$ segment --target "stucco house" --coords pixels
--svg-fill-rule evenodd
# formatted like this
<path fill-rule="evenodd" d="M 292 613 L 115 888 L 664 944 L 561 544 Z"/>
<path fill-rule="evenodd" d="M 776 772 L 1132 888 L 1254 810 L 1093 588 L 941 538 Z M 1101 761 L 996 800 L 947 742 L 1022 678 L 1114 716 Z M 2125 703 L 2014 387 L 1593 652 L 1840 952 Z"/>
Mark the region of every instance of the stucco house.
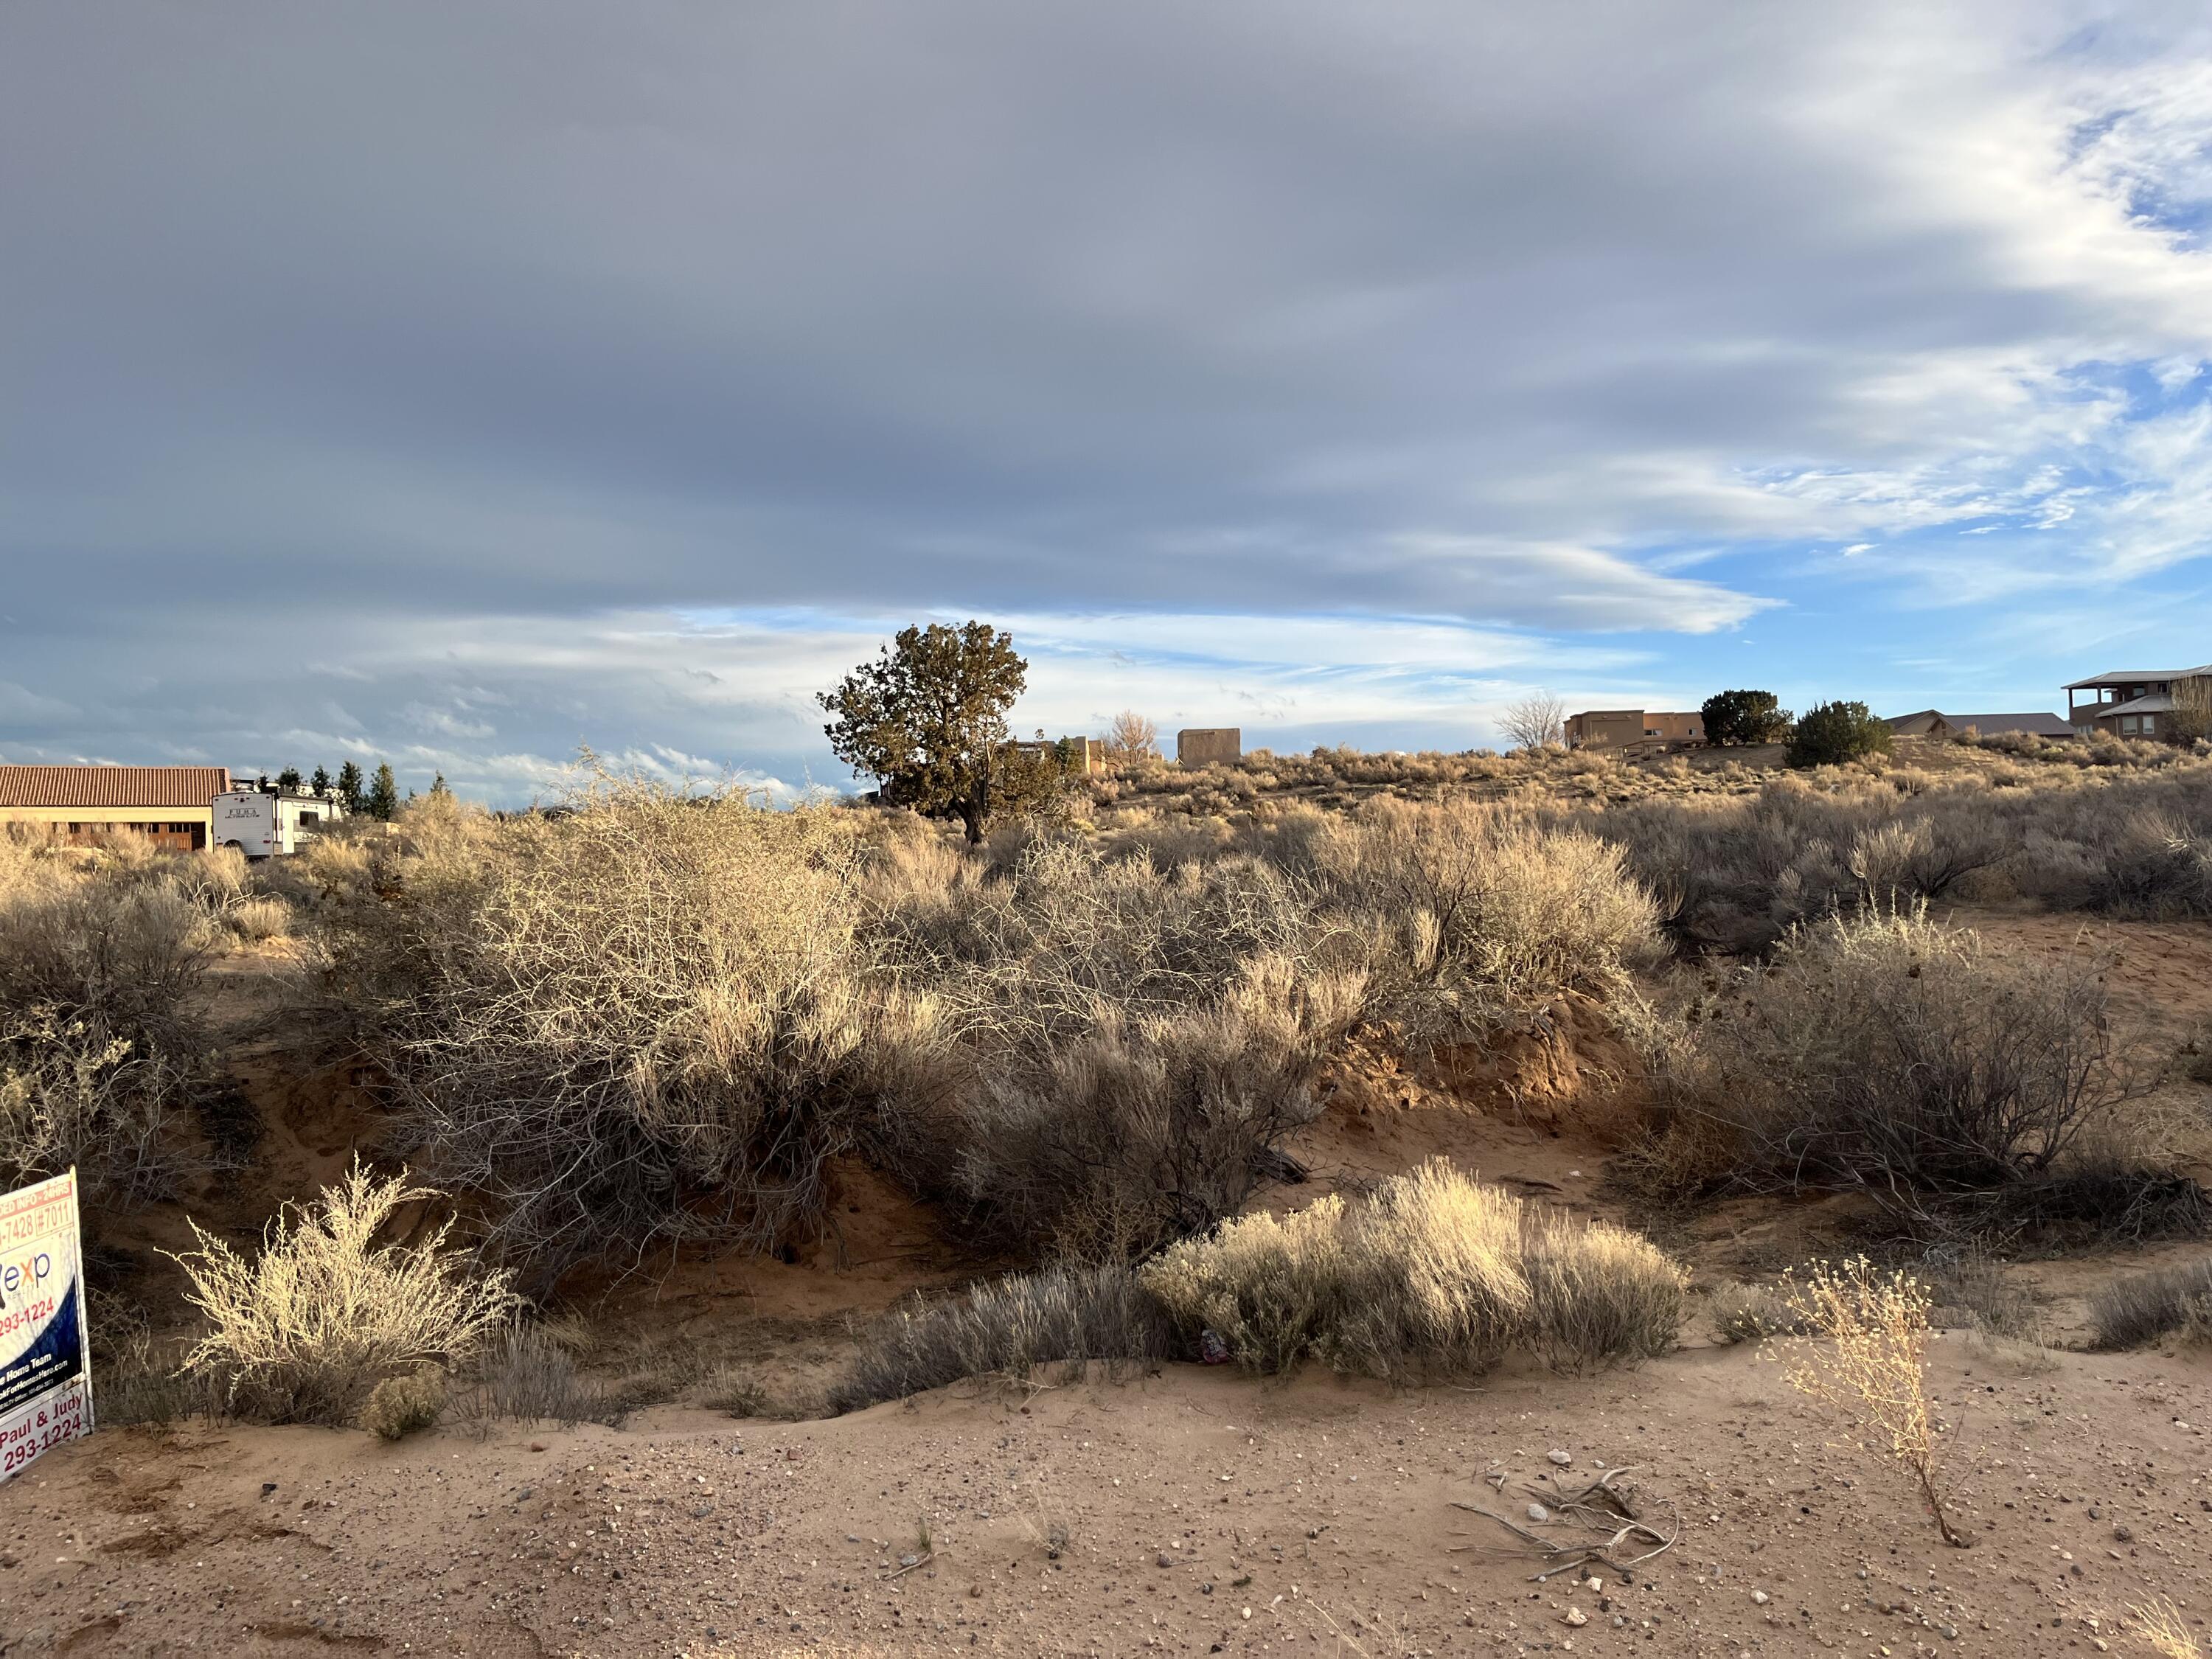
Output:
<path fill-rule="evenodd" d="M 1629 709 L 1583 711 L 1567 717 L 1564 724 L 1565 740 L 1569 749 L 1602 748 L 1623 749 L 1704 742 L 1705 734 L 1701 711 L 1674 712 Z"/>
<path fill-rule="evenodd" d="M 2171 738 L 2176 693 L 2191 682 L 2212 682 L 2212 664 L 2195 667 L 2122 670 L 2092 677 L 2067 684 L 2069 721 L 2082 732 L 2100 729 L 2124 738 Z M 2090 702 L 2076 703 L 2076 693 L 2086 690 L 2092 694 Z"/>

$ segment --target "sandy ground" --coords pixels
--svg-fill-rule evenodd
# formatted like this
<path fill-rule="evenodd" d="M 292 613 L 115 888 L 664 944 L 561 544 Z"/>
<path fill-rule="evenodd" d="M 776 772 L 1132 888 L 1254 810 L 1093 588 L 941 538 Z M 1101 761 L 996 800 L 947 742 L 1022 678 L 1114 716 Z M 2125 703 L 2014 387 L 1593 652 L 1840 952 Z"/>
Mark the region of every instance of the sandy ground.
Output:
<path fill-rule="evenodd" d="M 1958 1433 L 1967 1553 L 1942 1547 L 1897 1470 L 1863 1454 L 1755 1351 L 1704 1348 L 1694 1328 L 1686 1350 L 1642 1370 L 1578 1379 L 1511 1369 L 1480 1387 L 1396 1393 L 1312 1371 L 1284 1386 L 1182 1365 L 1147 1379 L 1081 1378 L 1036 1392 L 982 1383 L 842 1419 L 784 1423 L 658 1407 L 618 1429 L 447 1431 L 390 1447 L 357 1432 L 204 1424 L 103 1431 L 0 1489 L 0 1655 L 351 1650 L 489 1655 L 744 1655 L 1636 1652 L 1669 1655 L 2144 1652 L 2118 1622 L 2155 1593 L 2212 1617 L 2212 1374 L 2201 1354 L 2046 1355 L 1949 1334 L 1936 1342 L 1936 1383 Z M 803 1402 L 846 1358 L 857 1321 L 915 1288 L 936 1289 L 994 1266 L 951 1249 L 927 1214 L 855 1169 L 840 1199 L 837 1236 L 794 1260 L 695 1261 L 609 1286 L 578 1286 L 563 1316 L 590 1326 L 597 1363 L 618 1374 L 681 1362 Z M 1434 1089 L 1382 1064 L 1348 1067 L 1327 1115 L 1293 1146 L 1315 1175 L 1288 1202 L 1443 1156 L 1547 1201 L 1601 1212 L 1617 1060 L 1563 1008 L 1553 1030 Z M 349 1078 L 304 1073 L 277 1031 L 240 1042 L 241 1076 L 264 1133 L 249 1182 L 212 1182 L 188 1206 L 245 1239 L 278 1196 L 327 1181 L 375 1120 Z M 1958 913 L 2003 950 L 2045 953 L 2116 946 L 2115 1000 L 2177 1046 L 2212 1030 L 2212 930 L 1986 910 Z M 1680 1540 L 1633 1577 L 1532 1584 L 1537 1564 L 1464 1502 L 1511 1516 L 1615 1464 L 1632 1465 L 1647 1516 Z M 1718 1206 L 1679 1241 L 1703 1277 L 1769 1272 L 1837 1237 L 1847 1200 Z M 2050 1340 L 2078 1339 L 2081 1295 L 2116 1274 L 2203 1249 L 2018 1264 L 2014 1274 L 2053 1300 Z M 275 973 L 246 964 L 218 984 L 244 1016 L 274 1006 Z M 121 1256 L 154 1269 L 183 1221 L 162 1209 Z M 2212 1091 L 2185 1084 L 2160 1109 L 2203 1134 Z"/>
<path fill-rule="evenodd" d="M 2047 1654 L 2130 1650 L 2118 1627 L 2130 1605 L 2163 1592 L 2196 1612 L 2212 1605 L 2212 1379 L 2197 1359 L 2064 1355 L 2040 1375 L 1955 1334 L 1936 1342 L 1936 1385 L 1961 1428 L 1960 1517 L 1976 1548 L 1942 1546 L 1895 1468 L 1849 1448 L 1835 1420 L 1790 1389 L 1782 1367 L 1747 1349 L 1690 1349 L 1644 1369 L 1581 1380 L 1504 1373 L 1480 1389 L 1394 1393 L 1317 1374 L 1278 1387 L 1188 1366 L 1124 1382 L 1094 1377 L 1033 1393 L 981 1385 L 834 1420 L 775 1425 L 665 1412 L 628 1431 L 504 1431 L 485 1442 L 440 1432 L 390 1448 L 356 1433 L 204 1426 L 108 1433 L 49 1457 L 0 1501 L 0 1653 L 273 1653 L 325 1648 L 472 1655 L 1315 1653 Z M 1631 1465 L 1646 1516 L 1680 1542 L 1633 1576 L 1540 1585 L 1506 1533 L 1454 1501 L 1512 1513 L 1612 1465 Z"/>

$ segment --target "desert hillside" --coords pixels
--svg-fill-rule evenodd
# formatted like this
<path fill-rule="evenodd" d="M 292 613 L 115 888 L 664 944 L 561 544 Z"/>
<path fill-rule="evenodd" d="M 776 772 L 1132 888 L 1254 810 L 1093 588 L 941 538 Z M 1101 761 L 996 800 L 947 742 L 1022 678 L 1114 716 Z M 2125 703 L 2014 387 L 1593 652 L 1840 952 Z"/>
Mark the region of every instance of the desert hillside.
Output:
<path fill-rule="evenodd" d="M 2193 1652 L 2208 1604 L 2204 1231 L 2212 1164 L 2212 867 L 2190 831 L 2212 763 L 2160 748 L 1926 744 L 1882 764 L 1786 775 L 1762 753 L 1599 763 L 1580 757 L 1260 757 L 1198 778 L 1137 768 L 973 852 L 912 814 L 840 805 L 777 814 L 599 777 L 565 813 L 503 821 L 443 800 L 256 870 L 216 858 L 4 848 L 13 1087 L 10 1176 L 74 1162 L 85 1175 L 100 1431 L 0 1487 L 0 1652 L 634 1654 Z M 219 1256 L 250 1300 L 287 1273 L 432 1303 L 445 1325 L 333 1328 L 323 1292 L 251 1329 L 210 1299 Z M 1838 1357 L 1893 1352 L 1927 1404 L 1926 1487 Z M 1807 1287 L 1819 1261 L 1856 1267 L 1855 1325 L 1823 1324 Z"/>

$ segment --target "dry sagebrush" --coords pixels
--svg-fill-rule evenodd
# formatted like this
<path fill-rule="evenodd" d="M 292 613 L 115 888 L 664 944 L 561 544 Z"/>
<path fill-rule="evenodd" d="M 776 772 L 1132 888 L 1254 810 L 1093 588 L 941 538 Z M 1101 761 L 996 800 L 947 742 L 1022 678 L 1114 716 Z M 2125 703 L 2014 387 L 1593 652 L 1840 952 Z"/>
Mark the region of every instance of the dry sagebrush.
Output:
<path fill-rule="evenodd" d="M 250 1259 L 193 1223 L 198 1249 L 177 1258 L 191 1282 L 186 1299 L 207 1318 L 210 1328 L 183 1359 L 185 1374 L 217 1389 L 228 1411 L 270 1420 L 346 1424 L 380 1382 L 404 1372 L 465 1360 L 506 1321 L 517 1303 L 504 1273 L 481 1271 L 472 1254 L 450 1245 L 450 1219 L 414 1245 L 377 1241 L 403 1206 L 438 1196 L 399 1177 L 383 1179 L 356 1164 L 349 1175 L 305 1206 L 285 1209 L 265 1231 L 260 1252 Z"/>
<path fill-rule="evenodd" d="M 2001 1208 L 2023 1220 L 2107 1203 L 2098 1172 L 2115 1162 L 2118 1109 L 2147 1091 L 2154 1076 L 2126 1039 L 2115 1034 L 2099 964 L 2086 958 L 2048 963 L 1994 957 L 1973 932 L 1936 926 L 1922 911 L 1868 910 L 1793 932 L 1768 963 L 1741 968 L 1691 1011 L 1699 1037 L 1670 1081 L 1683 1134 L 1697 1138 L 1716 1177 L 1755 1190 L 1857 1187 L 1897 1212 L 1925 1219 L 1947 1205 L 1962 1216 Z M 2151 1227 L 2157 1217 L 2104 1213 L 2105 1225 Z"/>
<path fill-rule="evenodd" d="M 194 1002 L 212 940 L 204 916 L 175 887 L 131 866 L 70 874 L 49 860 L 25 861 L 0 893 L 0 1185 L 13 1185 L 77 1165 L 94 1224 L 114 1206 L 169 1194 L 198 1161 L 189 1109 L 209 1092 L 215 1067 L 215 1042 Z"/>
<path fill-rule="evenodd" d="M 697 797 L 599 775 L 587 779 L 568 813 L 420 834 L 392 903 L 359 908 L 341 924 L 338 969 L 369 1014 L 368 1045 L 390 1073 L 403 1122 L 436 1179 L 489 1202 L 491 1246 L 546 1285 L 565 1266 L 594 1254 L 636 1255 L 658 1241 L 693 1237 L 767 1248 L 821 1213 L 829 1159 L 859 1145 L 866 1114 L 892 1097 L 902 1067 L 927 1060 L 926 1009 L 863 981 L 854 947 L 848 826 L 818 809 L 772 813 L 730 794 Z"/>

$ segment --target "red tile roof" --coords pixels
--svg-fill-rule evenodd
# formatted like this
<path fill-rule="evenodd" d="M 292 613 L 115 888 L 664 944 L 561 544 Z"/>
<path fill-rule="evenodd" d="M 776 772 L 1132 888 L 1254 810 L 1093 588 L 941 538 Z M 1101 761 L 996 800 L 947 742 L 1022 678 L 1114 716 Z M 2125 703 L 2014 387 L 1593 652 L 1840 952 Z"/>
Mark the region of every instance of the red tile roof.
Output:
<path fill-rule="evenodd" d="M 127 807 L 207 808 L 215 796 L 231 788 L 228 768 L 197 766 L 47 765 L 0 765 L 0 808 Z"/>

